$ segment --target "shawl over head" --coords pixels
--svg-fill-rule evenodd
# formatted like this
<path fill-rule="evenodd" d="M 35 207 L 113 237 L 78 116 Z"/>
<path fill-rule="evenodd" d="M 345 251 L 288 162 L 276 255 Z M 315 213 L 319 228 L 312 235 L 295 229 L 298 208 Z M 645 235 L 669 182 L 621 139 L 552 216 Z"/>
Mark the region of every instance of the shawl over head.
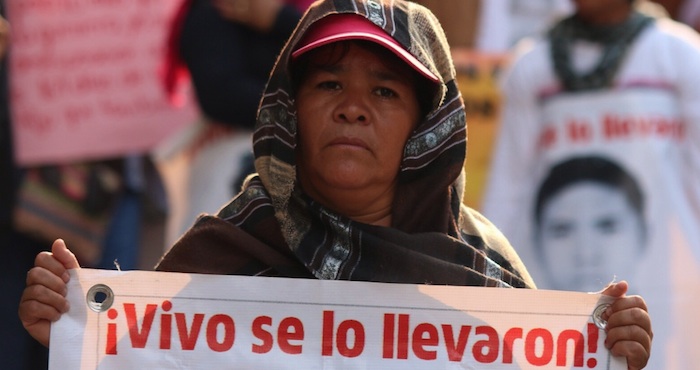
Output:
<path fill-rule="evenodd" d="M 403 0 L 321 0 L 310 7 L 283 49 L 274 68 L 260 104 L 254 137 L 256 175 L 249 177 L 242 192 L 220 211 L 218 216 L 202 216 L 162 260 L 157 268 L 161 270 L 231 274 L 243 274 L 391 282 L 492 286 L 534 287 L 534 283 L 509 243 L 491 223 L 478 213 L 462 205 L 463 167 L 466 151 L 466 121 L 463 102 L 455 80 L 455 72 L 445 35 L 435 16 L 423 6 Z M 432 102 L 433 109 L 415 128 L 404 149 L 392 214 L 392 227 L 381 227 L 359 223 L 325 208 L 302 193 L 297 182 L 295 156 L 297 141 L 296 109 L 289 65 L 291 54 L 310 26 L 321 18 L 338 13 L 353 13 L 363 16 L 382 28 L 442 80 Z"/>

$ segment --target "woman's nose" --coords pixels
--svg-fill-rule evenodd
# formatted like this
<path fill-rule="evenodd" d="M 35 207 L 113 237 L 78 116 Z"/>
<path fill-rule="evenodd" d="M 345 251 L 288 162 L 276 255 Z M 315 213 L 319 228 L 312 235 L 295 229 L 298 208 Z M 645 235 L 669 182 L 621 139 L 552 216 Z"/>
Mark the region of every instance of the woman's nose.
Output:
<path fill-rule="evenodd" d="M 363 124 L 368 123 L 369 116 L 366 104 L 361 96 L 356 94 L 348 93 L 343 95 L 342 99 L 336 107 L 334 115 L 337 121 L 343 123 L 359 123 Z"/>

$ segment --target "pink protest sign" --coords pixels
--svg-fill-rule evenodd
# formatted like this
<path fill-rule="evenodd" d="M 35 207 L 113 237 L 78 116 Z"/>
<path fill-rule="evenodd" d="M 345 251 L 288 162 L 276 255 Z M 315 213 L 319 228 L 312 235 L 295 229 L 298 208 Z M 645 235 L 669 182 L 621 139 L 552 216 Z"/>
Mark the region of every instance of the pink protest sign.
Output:
<path fill-rule="evenodd" d="M 180 1 L 146 0 L 66 0 L 20 1 L 7 1 L 11 32 L 10 74 L 11 106 L 17 162 L 24 165 L 102 158 L 149 150 L 158 142 L 193 120 L 195 110 L 191 102 L 178 109 L 169 104 L 159 81 L 169 23 Z"/>

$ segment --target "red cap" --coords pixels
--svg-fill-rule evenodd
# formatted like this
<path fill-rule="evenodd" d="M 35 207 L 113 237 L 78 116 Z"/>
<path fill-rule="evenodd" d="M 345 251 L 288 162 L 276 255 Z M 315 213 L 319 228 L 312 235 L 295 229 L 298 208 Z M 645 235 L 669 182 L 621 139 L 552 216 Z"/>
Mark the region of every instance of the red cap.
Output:
<path fill-rule="evenodd" d="M 296 50 L 292 54 L 293 59 L 313 49 L 335 42 L 349 40 L 363 40 L 372 41 L 387 48 L 408 64 L 423 76 L 434 82 L 440 82 L 439 78 L 414 56 L 400 45 L 400 44 L 381 28 L 362 16 L 355 14 L 338 14 L 336 15 L 328 16 L 316 22 L 306 33 L 298 45 Z"/>

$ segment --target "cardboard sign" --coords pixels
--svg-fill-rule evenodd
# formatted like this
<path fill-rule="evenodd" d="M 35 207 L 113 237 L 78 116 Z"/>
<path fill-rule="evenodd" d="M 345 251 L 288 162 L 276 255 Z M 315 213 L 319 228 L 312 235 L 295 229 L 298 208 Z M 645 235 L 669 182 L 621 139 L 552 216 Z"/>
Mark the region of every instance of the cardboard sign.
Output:
<path fill-rule="evenodd" d="M 17 162 L 23 165 L 64 162 L 119 156 L 128 153 L 150 150 L 155 144 L 192 121 L 196 110 L 190 102 L 180 109 L 170 105 L 159 81 L 159 69 L 163 66 L 169 21 L 180 1 L 146 0 L 58 0 L 30 1 L 12 0 L 6 2 L 12 30 L 10 44 L 11 95 L 10 99 Z"/>
<path fill-rule="evenodd" d="M 72 308 L 52 325 L 49 369 L 115 369 L 140 368 L 153 370 L 178 368 L 199 369 L 438 369 L 456 368 L 475 369 L 628 369 L 624 359 L 612 357 L 604 347 L 605 333 L 600 327 L 599 312 L 608 305 L 610 298 L 594 294 L 535 290 L 440 286 L 189 274 L 135 271 L 124 272 L 83 269 L 72 271 L 67 294 Z"/>

